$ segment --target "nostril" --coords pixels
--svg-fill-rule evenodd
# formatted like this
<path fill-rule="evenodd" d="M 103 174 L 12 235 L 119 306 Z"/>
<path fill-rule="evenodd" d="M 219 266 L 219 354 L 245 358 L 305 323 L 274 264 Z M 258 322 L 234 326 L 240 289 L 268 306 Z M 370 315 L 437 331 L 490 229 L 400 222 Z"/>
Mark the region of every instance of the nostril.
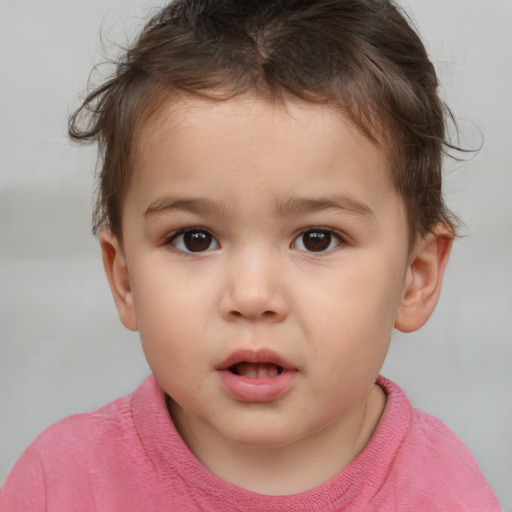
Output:
<path fill-rule="evenodd" d="M 257 317 L 257 315 L 252 315 L 244 314 L 241 312 L 237 310 L 233 310 L 230 312 L 231 316 L 238 318 L 252 316 Z M 277 314 L 276 312 L 271 310 L 266 310 L 261 313 L 261 317 L 266 318 L 272 318 L 278 315 Z"/>
<path fill-rule="evenodd" d="M 220 307 L 221 314 L 226 320 L 237 321 L 243 320 L 275 322 L 285 318 L 288 310 L 286 302 L 282 297 L 275 295 L 251 294 L 250 290 L 240 291 L 239 288 L 224 293 Z"/>

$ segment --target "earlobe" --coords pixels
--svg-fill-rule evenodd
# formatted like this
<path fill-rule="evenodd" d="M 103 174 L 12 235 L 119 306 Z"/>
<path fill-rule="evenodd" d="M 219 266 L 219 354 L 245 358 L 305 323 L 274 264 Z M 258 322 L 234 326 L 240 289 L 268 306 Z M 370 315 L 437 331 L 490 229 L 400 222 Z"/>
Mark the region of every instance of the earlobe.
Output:
<path fill-rule="evenodd" d="M 419 241 L 412 252 L 406 278 L 403 296 L 395 322 L 395 328 L 404 332 L 411 332 L 420 328 L 428 319 L 434 310 L 440 294 L 444 272 L 449 256 L 454 236 L 452 230 L 442 225 Z"/>
<path fill-rule="evenodd" d="M 123 324 L 129 329 L 134 331 L 138 330 L 138 324 L 129 274 L 125 253 L 121 242 L 108 230 L 103 230 L 99 236 L 102 253 L 104 268 L 117 309 L 120 318 Z"/>

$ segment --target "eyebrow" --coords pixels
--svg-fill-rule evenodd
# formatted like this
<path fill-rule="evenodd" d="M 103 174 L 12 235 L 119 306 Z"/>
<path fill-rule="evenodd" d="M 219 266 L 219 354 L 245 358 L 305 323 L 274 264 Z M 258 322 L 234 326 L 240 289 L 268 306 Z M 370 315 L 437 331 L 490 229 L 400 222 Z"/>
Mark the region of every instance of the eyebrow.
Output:
<path fill-rule="evenodd" d="M 344 195 L 315 198 L 301 197 L 291 198 L 283 202 L 277 202 L 274 206 L 274 213 L 276 217 L 284 217 L 296 214 L 301 214 L 333 209 L 372 219 L 374 218 L 374 213 L 370 207 L 363 203 L 353 198 L 348 197 Z M 187 198 L 171 197 L 165 196 L 154 201 L 145 211 L 143 215 L 144 219 L 150 216 L 176 211 L 187 211 L 194 214 L 209 213 L 215 211 L 226 211 L 228 208 L 223 203 L 206 198 Z"/>
<path fill-rule="evenodd" d="M 151 203 L 144 213 L 142 218 L 147 218 L 148 216 L 175 211 L 187 211 L 195 214 L 206 213 L 216 210 L 225 210 L 225 206 L 220 203 L 207 198 L 183 198 L 169 197 L 165 196 Z"/>
<path fill-rule="evenodd" d="M 305 197 L 291 198 L 284 202 L 276 205 L 276 214 L 279 216 L 284 216 L 303 213 L 309 213 L 331 209 L 340 210 L 345 212 L 354 214 L 372 219 L 374 217 L 374 213 L 370 207 L 362 202 L 344 195 L 337 195 L 333 196 L 316 198 L 309 198 Z"/>

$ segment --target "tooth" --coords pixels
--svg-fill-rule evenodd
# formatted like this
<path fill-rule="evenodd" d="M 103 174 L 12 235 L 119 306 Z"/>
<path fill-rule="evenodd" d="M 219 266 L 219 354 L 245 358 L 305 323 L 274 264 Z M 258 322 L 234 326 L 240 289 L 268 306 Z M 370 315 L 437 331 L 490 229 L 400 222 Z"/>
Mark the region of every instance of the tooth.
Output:
<path fill-rule="evenodd" d="M 273 364 L 259 363 L 240 363 L 233 367 L 231 371 L 236 375 L 251 378 L 269 378 L 278 376 L 282 371 L 281 367 L 279 367 Z"/>

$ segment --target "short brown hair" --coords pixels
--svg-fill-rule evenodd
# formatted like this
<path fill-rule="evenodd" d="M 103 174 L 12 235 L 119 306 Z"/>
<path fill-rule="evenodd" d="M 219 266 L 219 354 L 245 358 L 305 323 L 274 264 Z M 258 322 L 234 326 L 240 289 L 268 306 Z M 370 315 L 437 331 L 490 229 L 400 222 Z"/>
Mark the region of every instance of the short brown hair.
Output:
<path fill-rule="evenodd" d="M 169 99 L 192 95 L 221 101 L 247 92 L 283 101 L 289 96 L 340 108 L 374 143 L 383 144 L 389 151 L 391 177 L 406 206 L 411 240 L 424 235 L 441 222 L 454 229 L 454 218 L 444 204 L 441 190 L 443 150 L 451 145 L 446 140 L 446 120 L 452 116 L 439 97 L 436 72 L 419 37 L 398 7 L 390 0 L 174 0 L 149 21 L 134 44 L 116 65 L 114 76 L 87 96 L 82 105 L 70 118 L 69 133 L 73 140 L 98 142 L 102 158 L 93 222 L 94 233 L 108 227 L 118 238 L 122 238 L 121 209 L 131 176 L 137 127 Z"/>

